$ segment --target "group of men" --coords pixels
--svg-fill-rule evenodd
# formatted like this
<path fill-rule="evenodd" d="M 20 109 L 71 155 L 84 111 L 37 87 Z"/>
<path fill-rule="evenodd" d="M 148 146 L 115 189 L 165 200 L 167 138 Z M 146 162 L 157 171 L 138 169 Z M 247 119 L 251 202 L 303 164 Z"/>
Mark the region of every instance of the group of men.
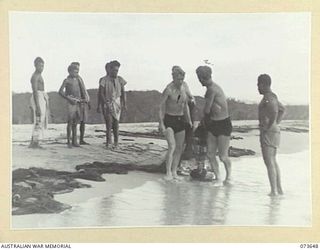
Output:
<path fill-rule="evenodd" d="M 212 80 L 212 69 L 208 66 L 199 66 L 196 70 L 197 77 L 202 86 L 206 87 L 205 100 L 205 104 L 202 114 L 202 118 L 198 127 L 202 127 L 207 131 L 206 136 L 206 156 L 209 160 L 214 177 L 213 185 L 217 187 L 231 183 L 231 162 L 229 158 L 229 148 L 232 129 L 232 125 L 228 109 L 227 99 L 221 87 Z M 197 129 L 192 117 L 192 109 L 196 106 L 194 98 L 191 93 L 186 82 L 184 82 L 185 72 L 178 66 L 172 66 L 172 77 L 173 81 L 167 85 L 162 95 L 159 114 L 159 129 L 163 132 L 168 144 L 168 151 L 166 157 L 166 180 L 179 180 L 180 178 L 177 174 L 177 170 L 183 151 L 188 148 L 184 146 L 186 140 L 188 145 L 189 130 L 194 131 Z M 268 176 L 271 188 L 270 196 L 282 195 L 283 191 L 281 185 L 280 170 L 276 160 L 276 155 L 280 140 L 280 130 L 279 125 L 284 113 L 284 106 L 279 102 L 277 97 L 271 90 L 271 78 L 268 74 L 263 74 L 258 77 L 258 91 L 263 96 L 258 109 L 259 114 L 260 142 L 264 161 L 267 168 Z M 219 169 L 219 164 L 217 160 L 217 155 L 224 165 L 226 172 L 226 176 L 223 182 Z"/>
<path fill-rule="evenodd" d="M 166 180 L 178 180 L 177 170 L 185 144 L 186 136 L 197 128 L 191 112 L 196 105 L 195 100 L 185 80 L 185 73 L 180 66 L 172 66 L 172 82 L 168 84 L 162 95 L 159 111 L 159 128 L 166 138 L 168 145 L 168 151 L 166 157 Z M 205 104 L 200 125 L 204 127 L 207 132 L 207 150 L 206 155 L 209 160 L 215 179 L 213 185 L 220 186 L 231 183 L 231 162 L 228 155 L 232 129 L 232 125 L 228 109 L 227 99 L 221 87 L 212 80 L 212 69 L 208 66 L 199 66 L 196 70 L 197 77 L 202 86 L 206 87 Z M 258 109 L 259 115 L 260 141 L 264 163 L 266 164 L 271 190 L 270 195 L 283 194 L 279 167 L 276 161 L 276 155 L 280 140 L 280 132 L 279 125 L 284 113 L 284 106 L 279 102 L 277 97 L 271 90 L 271 79 L 269 75 L 263 74 L 258 77 L 258 91 L 263 96 Z M 119 61 L 111 61 L 105 65 L 106 75 L 99 80 L 97 112 L 102 113 L 106 124 L 106 148 L 118 146 L 119 123 L 121 111 L 126 109 L 125 80 L 118 75 L 120 65 Z M 88 118 L 88 112 L 91 108 L 90 99 L 83 80 L 79 75 L 80 63 L 74 62 L 67 67 L 69 74 L 60 87 L 59 93 L 67 102 L 68 109 L 67 144 L 69 148 L 89 144 L 84 141 L 85 125 Z M 32 90 L 31 105 L 34 121 L 34 127 L 30 147 L 39 149 L 39 134 L 48 124 L 49 99 L 44 90 L 44 82 L 41 75 L 44 65 L 43 58 L 37 57 L 34 62 L 35 70 L 31 78 Z M 226 171 L 226 177 L 222 182 L 217 156 L 224 164 Z M 80 143 L 77 142 L 77 126 L 80 122 Z M 114 145 L 111 141 L 111 132 L 113 130 Z"/>
<path fill-rule="evenodd" d="M 67 101 L 67 144 L 69 148 L 90 144 L 84 140 L 85 128 L 85 124 L 88 120 L 89 111 L 91 108 L 90 97 L 86 88 L 83 80 L 79 74 L 80 67 L 80 63 L 76 62 L 72 62 L 68 67 L 68 76 L 64 80 L 59 90 L 59 94 Z M 106 126 L 106 148 L 118 146 L 119 121 L 121 110 L 126 108 L 126 99 L 124 86 L 127 82 L 121 77 L 117 75 L 121 64 L 117 61 L 112 61 L 105 64 L 106 75 L 99 80 L 98 103 L 97 112 L 102 112 Z M 48 122 L 49 104 L 49 99 L 44 90 L 44 82 L 41 74 L 44 67 L 44 60 L 38 56 L 34 61 L 35 71 L 32 76 L 31 81 L 33 93 L 31 99 L 31 106 L 33 113 L 34 126 L 30 146 L 32 148 L 42 148 L 39 144 L 39 139 L 42 132 L 46 127 Z M 77 126 L 80 122 L 80 140 L 78 144 L 77 136 Z M 111 130 L 113 130 L 114 138 L 113 146 L 111 139 Z"/>

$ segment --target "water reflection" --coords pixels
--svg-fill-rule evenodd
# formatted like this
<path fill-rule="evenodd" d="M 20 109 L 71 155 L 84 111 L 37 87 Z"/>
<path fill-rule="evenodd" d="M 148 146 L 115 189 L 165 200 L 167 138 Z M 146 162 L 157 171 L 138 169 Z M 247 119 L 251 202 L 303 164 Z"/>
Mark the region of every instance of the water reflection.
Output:
<path fill-rule="evenodd" d="M 270 197 L 269 213 L 268 214 L 267 219 L 265 223 L 265 224 L 270 225 L 275 225 L 279 223 L 279 218 L 282 199 L 284 197 L 277 196 L 275 197 Z"/>
<path fill-rule="evenodd" d="M 94 189 L 97 193 L 95 198 L 89 200 L 85 199 L 79 203 L 75 202 L 72 209 L 59 214 L 17 216 L 13 216 L 13 228 L 80 227 L 111 227 L 126 226 L 130 227 L 141 226 L 188 225 L 240 225 L 245 226 L 256 225 L 311 226 L 311 197 L 308 166 L 308 151 L 293 155 L 279 155 L 278 159 L 282 169 L 285 195 L 281 197 L 268 197 L 269 186 L 264 165 L 260 158 L 249 158 L 244 161 L 238 161 L 234 166 L 234 185 L 217 188 L 210 183 L 191 181 L 186 177 L 183 181 L 176 183 L 165 182 L 153 174 L 141 173 L 131 173 L 126 176 L 122 176 L 124 183 L 141 177 L 141 184 L 123 189 L 116 193 L 106 194 L 106 190 L 111 187 L 112 182 L 101 183 L 101 187 Z M 66 196 L 75 196 L 83 195 L 84 190 L 79 190 Z M 61 200 L 67 202 L 66 198 Z"/>
<path fill-rule="evenodd" d="M 224 224 L 227 216 L 230 193 L 231 188 L 229 187 L 219 188 L 213 187 L 211 183 L 192 182 L 188 181 L 182 183 L 167 183 L 162 185 L 164 191 L 163 216 L 163 225 L 201 225 Z"/>

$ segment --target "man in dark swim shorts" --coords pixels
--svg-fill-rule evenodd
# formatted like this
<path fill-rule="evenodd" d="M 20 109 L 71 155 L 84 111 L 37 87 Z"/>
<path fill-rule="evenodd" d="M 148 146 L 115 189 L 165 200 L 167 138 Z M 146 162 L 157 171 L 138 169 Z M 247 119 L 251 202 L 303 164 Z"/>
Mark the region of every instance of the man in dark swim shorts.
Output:
<path fill-rule="evenodd" d="M 232 128 L 230 117 L 227 118 L 222 120 L 210 120 L 206 121 L 206 126 L 209 132 L 210 132 L 216 137 L 217 137 L 221 135 L 227 136 L 231 136 Z"/>
<path fill-rule="evenodd" d="M 159 112 L 159 128 L 166 138 L 168 145 L 168 151 L 166 157 L 166 180 L 178 180 L 177 172 L 177 168 L 180 161 L 185 139 L 185 122 L 189 123 L 190 127 L 192 126 L 190 115 L 187 103 L 189 94 L 190 92 L 187 85 L 184 81 L 185 73 L 179 66 L 172 66 L 172 75 L 173 81 L 167 85 L 162 95 Z"/>
<path fill-rule="evenodd" d="M 165 114 L 164 120 L 164 124 L 166 128 L 171 127 L 174 132 L 174 134 L 178 133 L 184 130 L 185 130 L 186 126 L 184 118 L 184 116 L 177 116 L 173 115 Z"/>
<path fill-rule="evenodd" d="M 218 162 L 216 158 L 217 150 L 219 155 L 219 159 L 223 162 L 226 170 L 226 176 L 224 184 L 229 184 L 231 181 L 231 162 L 228 155 L 230 141 L 230 137 L 232 130 L 232 126 L 229 115 L 228 108 L 227 99 L 221 87 L 212 81 L 212 71 L 210 67 L 206 66 L 199 66 L 196 71 L 200 83 L 207 88 L 205 96 L 204 119 L 205 128 L 209 131 L 207 140 L 208 146 L 208 153 L 207 155 L 216 178 L 214 186 L 222 186 L 222 184 Z"/>

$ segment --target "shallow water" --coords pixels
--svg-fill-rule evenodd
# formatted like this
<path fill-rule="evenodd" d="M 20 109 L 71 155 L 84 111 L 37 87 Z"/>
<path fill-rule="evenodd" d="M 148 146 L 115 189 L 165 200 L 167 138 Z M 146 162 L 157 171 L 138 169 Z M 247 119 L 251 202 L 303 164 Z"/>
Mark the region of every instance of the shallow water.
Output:
<path fill-rule="evenodd" d="M 116 227 L 157 226 L 179 225 L 206 225 L 259 226 L 263 225 L 292 226 L 312 226 L 310 165 L 309 161 L 309 138 L 307 133 L 281 132 L 282 140 L 277 159 L 282 172 L 282 179 L 285 195 L 272 198 L 268 196 L 269 186 L 266 169 L 261 158 L 259 144 L 258 131 L 254 130 L 244 134 L 239 133 L 234 135 L 242 136 L 244 140 L 232 140 L 231 145 L 237 147 L 252 149 L 257 152 L 256 156 L 248 157 L 232 158 L 234 182 L 232 186 L 217 188 L 210 183 L 204 183 L 192 181 L 186 176 L 182 182 L 171 183 L 164 181 L 161 174 L 152 174 L 141 172 L 131 172 L 127 175 L 104 175 L 107 181 L 99 183 L 81 180 L 79 181 L 91 184 L 92 188 L 75 190 L 74 192 L 55 196 L 56 200 L 72 205 L 72 209 L 63 212 L 59 214 L 37 214 L 17 216 L 12 216 L 12 229 L 34 228 Z M 13 140 L 24 139 L 27 135 L 25 127 L 14 126 Z M 53 137 L 57 136 L 63 127 L 57 124 L 51 131 Z M 139 128 L 149 130 L 154 128 L 154 125 L 147 124 Z M 97 129 L 100 125 L 88 125 L 88 132 Z M 133 125 L 126 125 L 128 131 Z M 222 165 L 221 170 L 224 176 Z"/>
<path fill-rule="evenodd" d="M 192 181 L 187 177 L 181 182 L 172 183 L 162 180 L 161 175 L 150 174 L 141 172 L 132 172 L 126 175 L 112 177 L 123 183 L 136 182 L 127 187 L 108 194 L 109 187 L 108 178 L 106 183 L 91 183 L 95 186 L 91 189 L 83 189 L 67 194 L 56 196 L 57 200 L 71 204 L 73 208 L 58 214 L 13 216 L 12 224 L 13 228 L 99 227 L 187 225 L 229 225 L 238 226 L 251 225 L 311 226 L 311 205 L 310 174 L 308 166 L 308 152 L 304 151 L 299 153 L 279 155 L 278 160 L 282 173 L 283 187 L 286 195 L 272 198 L 267 195 L 269 187 L 265 168 L 260 158 L 254 157 L 240 160 L 235 163 L 233 173 L 235 180 L 232 186 L 219 188 L 213 187 L 211 183 Z"/>

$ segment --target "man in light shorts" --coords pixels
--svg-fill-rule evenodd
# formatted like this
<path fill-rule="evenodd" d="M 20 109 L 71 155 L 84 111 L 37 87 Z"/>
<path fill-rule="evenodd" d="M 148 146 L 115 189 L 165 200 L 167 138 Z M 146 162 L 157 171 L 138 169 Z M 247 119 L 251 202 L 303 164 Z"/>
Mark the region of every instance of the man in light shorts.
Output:
<path fill-rule="evenodd" d="M 277 96 L 271 90 L 271 78 L 268 74 L 263 74 L 258 77 L 258 91 L 263 97 L 258 107 L 259 115 L 260 141 L 263 158 L 265 164 L 267 168 L 268 176 L 271 188 L 270 196 L 281 195 L 283 194 L 281 183 L 280 170 L 276 160 L 276 155 L 280 142 L 280 130 L 279 125 L 283 117 L 285 108 L 278 100 Z"/>

